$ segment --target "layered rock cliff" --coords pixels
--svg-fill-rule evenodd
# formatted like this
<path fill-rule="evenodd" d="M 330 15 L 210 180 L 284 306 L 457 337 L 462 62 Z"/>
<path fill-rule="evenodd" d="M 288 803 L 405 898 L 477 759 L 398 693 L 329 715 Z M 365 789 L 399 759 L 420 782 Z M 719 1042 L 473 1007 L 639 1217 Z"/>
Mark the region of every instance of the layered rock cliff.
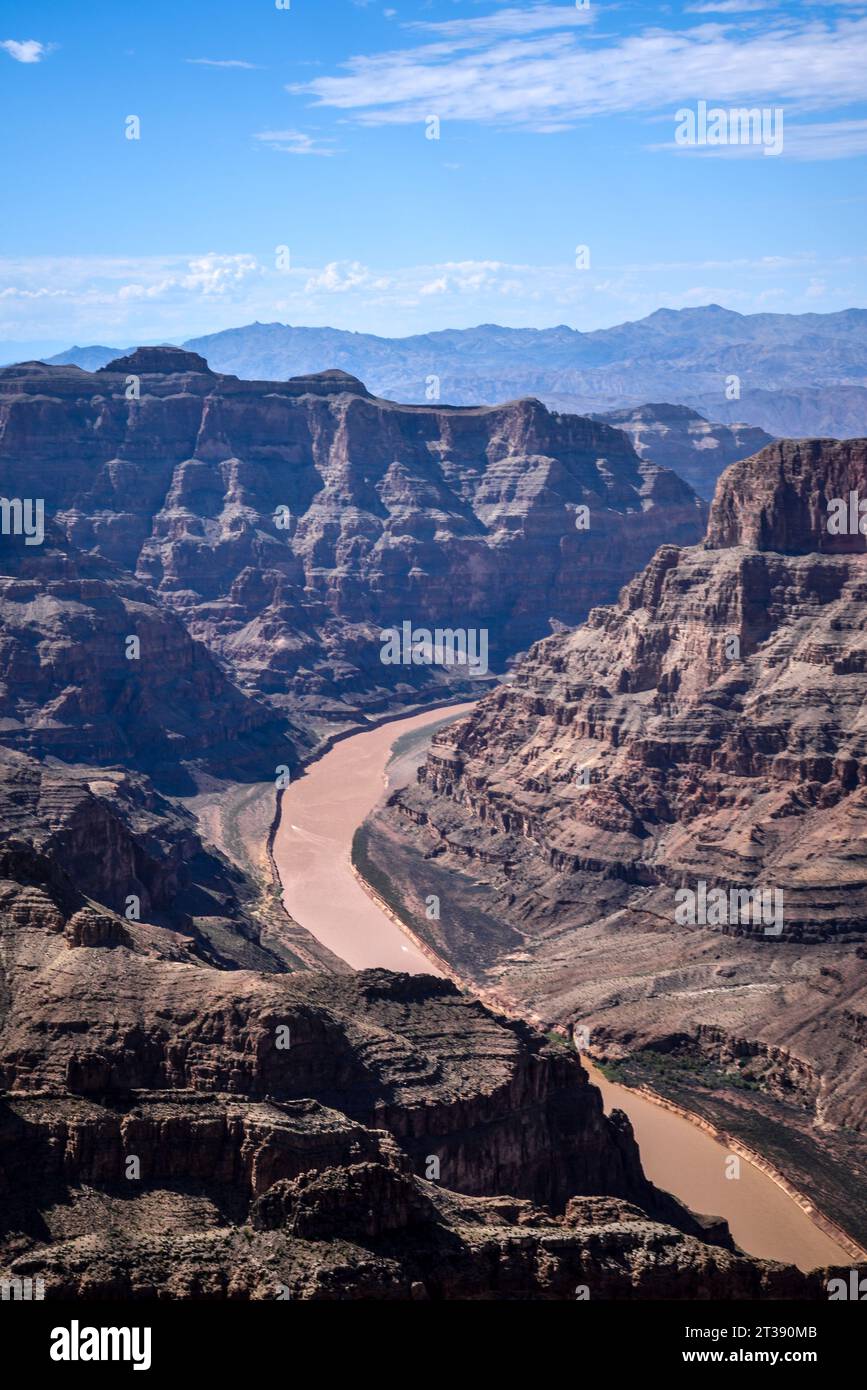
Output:
<path fill-rule="evenodd" d="M 376 400 L 341 373 L 260 386 L 215 376 L 195 354 L 144 349 L 97 375 L 27 366 L 0 373 L 0 489 L 44 499 L 49 518 L 42 543 L 3 535 L 0 760 L 0 1266 L 4 1279 L 43 1277 L 48 1297 L 572 1297 L 579 1285 L 596 1297 L 823 1297 L 823 1280 L 741 1256 L 721 1223 L 696 1217 L 648 1182 L 626 1117 L 607 1116 L 575 1053 L 495 1014 L 444 981 L 369 971 L 351 978 L 287 920 L 265 891 L 204 841 L 189 809 L 169 796 L 213 786 L 221 778 L 267 781 L 294 756 L 283 712 L 302 708 L 301 745 L 331 717 L 424 693 L 425 669 L 410 667 L 383 687 L 376 631 L 390 621 L 472 624 L 495 605 L 490 631 L 503 650 L 533 632 L 554 596 L 572 613 L 630 568 L 660 522 L 691 537 L 702 508 L 676 477 L 640 462 L 616 430 L 549 413 L 533 401 L 485 411 L 409 410 Z M 578 508 L 587 508 L 589 531 L 574 526 Z"/>
<path fill-rule="evenodd" d="M 863 534 L 839 535 L 829 525 L 836 503 L 867 487 L 867 442 L 782 441 L 726 471 L 717 489 L 705 544 L 686 549 L 664 545 L 611 608 L 595 609 L 581 628 L 535 644 L 509 684 L 487 696 L 470 716 L 436 736 L 420 775 L 367 830 L 366 852 L 420 932 L 461 974 L 549 1023 L 586 1026 L 601 1053 L 688 1048 L 737 1082 L 743 1063 L 758 1106 L 768 1101 L 762 1124 L 805 1184 L 865 1234 L 852 1193 L 851 1172 L 864 1173 L 865 1077 L 867 882 L 867 732 L 864 725 L 867 558 Z M 429 923 L 419 906 L 431 892 L 441 896 L 441 919 Z"/>
<path fill-rule="evenodd" d="M 54 522 L 48 522 L 42 544 L 29 546 L 21 535 L 0 536 L 0 744 L 38 757 L 94 766 L 112 765 L 146 773 L 175 795 L 195 791 L 197 774 L 219 779 L 273 780 L 277 766 L 296 767 L 298 761 L 291 726 L 266 704 L 239 690 L 204 644 L 192 640 L 183 623 L 145 585 L 111 561 L 72 546 Z"/>
<path fill-rule="evenodd" d="M 351 977 L 225 969 L 176 931 L 124 920 L 80 897 L 48 855 L 20 849 L 4 854 L 0 895 L 4 1003 L 0 1044 L 0 1269 L 5 1280 L 43 1279 L 46 1297 L 346 1298 L 573 1297 L 580 1284 L 594 1297 L 822 1297 L 821 1280 L 738 1254 L 723 1225 L 702 1223 L 646 1181 L 628 1122 L 618 1111 L 608 1118 L 575 1053 L 551 1046 L 526 1026 L 499 1018 L 443 980 L 370 971 Z"/>
<path fill-rule="evenodd" d="M 421 664 L 383 665 L 380 631 L 390 625 L 486 631 L 492 668 L 549 630 L 549 620 L 572 624 L 609 598 L 663 540 L 690 544 L 704 529 L 702 504 L 678 477 L 638 458 L 622 433 L 582 418 L 552 413 L 534 399 L 488 408 L 408 407 L 375 398 L 356 379 L 337 371 L 280 382 L 252 382 L 213 373 L 195 352 L 144 348 L 95 372 L 29 362 L 0 372 L 0 494 L 37 496 L 74 545 L 112 561 L 145 582 L 247 692 L 263 696 L 300 719 L 311 739 L 326 725 L 460 684 L 466 670 Z"/>
<path fill-rule="evenodd" d="M 687 406 L 662 403 L 610 411 L 592 417 L 623 431 L 627 435 L 640 458 L 670 469 L 686 480 L 700 497 L 712 499 L 718 478 L 731 463 L 751 456 L 772 442 L 772 437 L 762 429 L 742 423 L 726 424 L 712 423 Z"/>

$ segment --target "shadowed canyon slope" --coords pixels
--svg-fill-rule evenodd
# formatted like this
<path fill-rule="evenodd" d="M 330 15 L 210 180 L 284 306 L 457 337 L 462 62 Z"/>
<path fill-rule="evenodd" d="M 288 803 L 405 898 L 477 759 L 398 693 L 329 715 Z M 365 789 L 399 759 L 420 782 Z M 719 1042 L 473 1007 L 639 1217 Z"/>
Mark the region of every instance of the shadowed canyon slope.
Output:
<path fill-rule="evenodd" d="M 575 623 L 597 602 L 609 599 L 663 539 L 690 543 L 703 529 L 702 504 L 677 476 L 639 460 L 622 433 L 581 418 L 552 414 L 533 399 L 478 410 L 401 406 L 372 397 L 358 381 L 337 371 L 284 382 L 248 382 L 211 373 L 203 359 L 176 349 L 143 349 L 99 372 L 29 363 L 0 372 L 0 489 L 20 497 L 23 480 L 80 549 L 96 551 L 146 581 L 243 686 L 314 725 L 413 700 L 447 678 L 441 667 L 382 664 L 380 629 L 408 621 L 418 626 L 488 630 L 492 666 L 549 630 L 549 619 Z M 589 507 L 590 530 L 576 530 L 576 510 Z"/>
<path fill-rule="evenodd" d="M 285 724 L 273 709 L 236 689 L 208 648 L 192 639 L 177 615 L 158 602 L 152 590 L 110 560 L 72 546 L 55 523 L 48 523 L 43 544 L 31 547 L 19 536 L 0 536 L 0 744 L 39 756 L 94 765 L 118 765 L 148 773 L 174 795 L 195 790 L 191 768 L 213 777 L 264 780 L 276 764 L 296 762 Z"/>
<path fill-rule="evenodd" d="M 644 1179 L 628 1121 L 617 1111 L 609 1118 L 574 1053 L 551 1047 L 524 1025 L 497 1018 L 446 981 L 371 971 L 350 977 L 218 969 L 178 931 L 121 920 L 83 900 L 48 856 L 5 851 L 0 892 L 4 1003 L 0 1043 L 0 1264 L 5 1279 L 43 1278 L 47 1297 L 260 1298 L 568 1298 L 581 1283 L 596 1297 L 823 1297 L 824 1278 L 739 1255 L 722 1225 L 701 1223 Z"/>
<path fill-rule="evenodd" d="M 769 1156 L 842 1223 L 867 1235 L 856 1193 L 864 1180 L 867 888 L 867 556 L 864 535 L 832 534 L 828 503 L 867 490 L 867 441 L 781 441 L 726 471 L 717 489 L 705 544 L 685 549 L 665 545 L 611 608 L 595 609 L 583 626 L 534 645 L 511 683 L 488 695 L 470 716 L 436 736 L 419 779 L 367 828 L 365 852 L 421 933 L 466 976 L 544 1020 L 587 1027 L 597 1052 L 654 1061 L 658 1071 L 633 1070 Z M 681 888 L 697 893 L 718 888 L 782 891 L 780 922 L 675 915 Z M 441 895 L 441 921 L 426 923 L 422 903 L 429 892 Z M 683 1088 L 691 1070 L 709 1085 Z"/>

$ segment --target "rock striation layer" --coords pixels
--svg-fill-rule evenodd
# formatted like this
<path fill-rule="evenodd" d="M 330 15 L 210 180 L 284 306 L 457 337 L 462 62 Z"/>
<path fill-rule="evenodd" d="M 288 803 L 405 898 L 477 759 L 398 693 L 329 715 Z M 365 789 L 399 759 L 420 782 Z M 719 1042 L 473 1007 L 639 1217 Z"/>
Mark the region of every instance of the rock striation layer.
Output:
<path fill-rule="evenodd" d="M 138 575 L 247 692 L 266 697 L 313 728 L 433 694 L 443 682 L 454 688 L 468 674 L 461 668 L 382 664 L 380 631 L 391 625 L 487 631 L 492 667 L 558 624 L 578 622 L 596 602 L 608 600 L 663 540 L 690 544 L 704 531 L 704 506 L 676 475 L 639 459 L 622 433 L 586 419 L 554 413 L 532 398 L 494 407 L 403 406 L 373 397 L 356 378 L 337 370 L 280 382 L 246 381 L 212 372 L 198 354 L 174 348 L 141 348 L 95 372 L 29 362 L 0 371 L 0 493 L 36 495 L 72 544 Z M 587 529 L 576 529 L 579 507 L 587 508 Z"/>
<path fill-rule="evenodd" d="M 805 1185 L 865 1235 L 851 1176 L 867 1172 L 864 1154 L 867 1009 L 867 731 L 863 716 L 867 676 L 867 556 L 864 535 L 836 535 L 827 528 L 833 502 L 858 489 L 867 496 L 867 441 L 780 441 L 726 471 L 718 486 L 703 546 L 663 546 L 612 607 L 593 610 L 584 626 L 535 644 L 510 683 L 484 698 L 471 715 L 436 736 L 416 786 L 400 791 L 367 831 L 365 854 L 407 909 L 415 927 L 462 975 L 546 1023 L 587 1026 L 601 1053 L 689 1052 L 739 1085 L 736 1106 L 766 1107 L 750 1131 L 752 1148 L 773 1140 Z M 417 908 L 428 893 L 441 894 L 441 920 L 430 924 Z M 749 895 L 759 888 L 781 911 L 758 917 Z M 724 907 L 715 914 L 698 906 L 716 888 Z"/>
<path fill-rule="evenodd" d="M 308 741 L 330 717 L 424 690 L 399 671 L 391 687 L 376 687 L 370 637 L 387 621 L 483 621 L 504 650 L 537 630 L 553 596 L 577 613 L 629 569 L 660 524 L 689 540 L 703 509 L 684 483 L 637 458 L 622 435 L 592 422 L 553 415 L 532 400 L 490 410 L 405 409 L 376 399 L 343 372 L 259 385 L 218 376 L 192 351 L 146 348 L 93 374 L 29 364 L 0 373 L 0 486 L 10 498 L 33 492 L 48 508 L 46 536 L 34 545 L 4 526 L 0 599 L 0 1269 L 4 1280 L 43 1278 L 49 1297 L 564 1298 L 585 1285 L 597 1297 L 823 1297 L 824 1280 L 736 1252 L 723 1222 L 695 1216 L 647 1181 L 626 1116 L 607 1115 L 574 1050 L 487 1009 L 445 980 L 372 971 L 349 977 L 287 920 L 265 890 L 204 840 L 182 793 L 210 794 L 220 778 L 261 782 L 295 760 L 284 711 L 301 707 Z M 834 553 L 822 562 L 853 567 L 861 556 Z M 735 506 L 720 514 L 721 527 L 741 526 Z M 590 532 L 574 527 L 578 507 L 589 508 Z"/>
<path fill-rule="evenodd" d="M 772 437 L 760 428 L 741 423 L 727 424 L 712 423 L 687 406 L 659 403 L 607 412 L 593 417 L 625 432 L 640 458 L 671 469 L 688 482 L 701 497 L 711 501 L 719 477 L 731 463 L 751 456 L 772 442 Z"/>
<path fill-rule="evenodd" d="M 6 1092 L 0 1102 L 0 1264 L 6 1280 L 42 1278 L 47 1297 L 566 1298 L 582 1283 L 597 1297 L 821 1297 L 822 1283 L 787 1267 L 749 1259 L 733 1250 L 724 1226 L 704 1224 L 645 1181 L 626 1116 L 607 1117 L 575 1054 L 552 1049 L 523 1025 L 497 1018 L 444 981 L 372 971 L 344 980 L 313 974 L 290 976 L 213 970 L 135 930 L 112 942 L 73 940 L 54 899 L 29 913 L 3 911 L 3 935 L 17 945 L 11 1007 L 0 1035 L 0 1067 Z"/>
<path fill-rule="evenodd" d="M 158 601 L 151 589 L 109 560 L 71 545 L 53 523 L 48 526 L 42 545 L 29 547 L 19 535 L 0 536 L 0 746 L 72 764 L 121 766 L 146 773 L 175 795 L 196 790 L 195 773 L 213 778 L 271 779 L 278 764 L 298 765 L 290 728 L 271 707 L 236 688 L 208 647 L 192 639 L 180 618 Z"/>
<path fill-rule="evenodd" d="M 125 921 L 75 892 L 46 846 L 34 853 L 12 845 L 4 852 L 0 892 L 4 1003 L 0 1039 L 0 1270 L 5 1280 L 43 1279 L 47 1297 L 346 1298 L 565 1298 L 583 1283 L 598 1297 L 821 1297 L 822 1283 L 787 1267 L 749 1259 L 734 1250 L 724 1224 L 699 1220 L 645 1179 L 629 1123 L 619 1111 L 608 1117 L 575 1052 L 552 1045 L 525 1025 L 498 1017 L 445 980 L 368 970 L 352 977 L 227 968 L 175 928 Z"/>

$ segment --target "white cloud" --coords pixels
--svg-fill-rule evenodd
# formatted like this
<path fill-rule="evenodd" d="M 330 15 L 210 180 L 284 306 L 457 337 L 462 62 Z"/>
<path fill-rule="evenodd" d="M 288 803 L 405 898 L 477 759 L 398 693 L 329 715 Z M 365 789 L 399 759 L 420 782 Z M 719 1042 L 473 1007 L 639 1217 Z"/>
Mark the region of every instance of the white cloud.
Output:
<path fill-rule="evenodd" d="M 478 46 L 480 20 L 445 21 L 446 41 L 349 60 L 341 72 L 287 88 L 312 98 L 316 104 L 347 112 L 364 125 L 403 124 L 423 120 L 432 112 L 444 120 L 467 120 L 541 130 L 565 129 L 580 119 L 622 113 L 673 110 L 680 103 L 704 98 L 717 102 L 796 102 L 801 110 L 826 109 L 861 100 L 867 55 L 867 18 L 808 17 L 774 14 L 762 30 L 708 22 L 681 30 L 656 28 L 629 35 L 588 40 L 577 30 L 536 33 L 526 25 L 522 36 L 496 34 Z M 536 15 L 560 7 L 541 6 Z"/>
<path fill-rule="evenodd" d="M 322 138 L 295 130 L 270 130 L 256 133 L 254 138 L 266 144 L 271 148 L 281 152 L 299 155 L 313 155 L 329 157 L 338 152 L 330 146 L 334 143 L 331 137 Z"/>
<path fill-rule="evenodd" d="M 305 290 L 307 294 L 324 291 L 330 294 L 343 293 L 363 287 L 372 287 L 380 290 L 388 287 L 389 282 L 387 278 L 375 275 L 358 261 L 344 262 L 334 261 L 327 264 L 321 272 L 306 279 Z"/>
<path fill-rule="evenodd" d="M 0 298 L 40 299 L 45 298 L 62 298 L 67 296 L 69 292 L 61 289 L 53 289 L 46 287 L 41 287 L 34 289 L 29 289 L 10 286 L 0 290 Z"/>
<path fill-rule="evenodd" d="M 190 64 L 219 68 L 230 69 L 234 69 L 257 70 L 257 65 L 243 60 L 216 60 L 205 58 L 189 58 L 184 61 Z"/>
<path fill-rule="evenodd" d="M 639 317 L 665 304 L 673 308 L 716 301 L 750 313 L 772 300 L 781 309 L 796 311 L 814 307 L 822 285 L 821 308 L 838 309 L 863 300 L 865 257 L 829 259 L 806 250 L 800 255 L 706 260 L 604 264 L 603 256 L 595 257 L 592 271 L 577 271 L 568 250 L 558 264 L 528 264 L 478 259 L 374 268 L 359 261 L 337 261 L 278 270 L 269 253 L 208 253 L 134 258 L 60 258 L 0 259 L 0 338 L 107 343 L 121 347 L 134 342 L 176 341 L 251 321 L 325 325 L 394 335 L 488 322 L 537 327 L 564 321 L 587 329 Z"/>
<path fill-rule="evenodd" d="M 481 41 L 554 29 L 565 29 L 590 23 L 595 17 L 592 4 L 580 9 L 574 4 L 541 4 L 523 8 L 509 8 L 493 12 L 489 15 L 440 21 L 415 21 L 404 26 L 411 30 L 422 31 L 447 39 Z"/>
<path fill-rule="evenodd" d="M 779 158 L 803 161 L 828 161 L 867 155 L 867 118 L 837 121 L 789 123 L 785 125 L 782 147 Z M 648 150 L 673 152 L 681 156 L 705 158 L 763 158 L 763 147 L 758 144 L 730 144 L 717 146 L 679 145 L 673 140 L 647 146 Z"/>
<path fill-rule="evenodd" d="M 835 122 L 790 124 L 786 132 L 784 154 L 800 160 L 830 160 L 854 157 L 867 154 L 867 120 L 845 120 Z"/>
<path fill-rule="evenodd" d="M 250 276 L 262 271 L 255 256 L 242 254 L 222 255 L 213 252 L 191 259 L 188 263 L 187 274 L 180 278 L 182 288 L 208 295 L 223 294 L 230 288 L 239 284 Z"/>
<path fill-rule="evenodd" d="M 704 2 L 688 6 L 685 12 L 691 14 L 736 14 L 762 11 L 772 8 L 776 8 L 777 0 L 704 0 Z"/>
<path fill-rule="evenodd" d="M 21 41 L 7 39 L 0 42 L 0 47 L 18 62 L 27 64 L 39 62 L 50 51 L 49 47 L 38 41 L 32 39 Z"/>

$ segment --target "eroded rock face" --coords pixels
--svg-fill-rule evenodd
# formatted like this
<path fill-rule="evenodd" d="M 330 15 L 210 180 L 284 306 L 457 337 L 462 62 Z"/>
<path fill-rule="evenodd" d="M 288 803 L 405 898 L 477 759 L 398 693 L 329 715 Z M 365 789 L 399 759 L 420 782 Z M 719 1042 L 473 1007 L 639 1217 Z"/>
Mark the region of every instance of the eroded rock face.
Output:
<path fill-rule="evenodd" d="M 788 1155 L 806 1185 L 819 1182 L 823 1207 L 835 1198 L 865 1234 L 850 1199 L 852 1169 L 864 1171 L 865 1083 L 863 1043 L 867 1005 L 863 938 L 867 929 L 867 736 L 864 725 L 867 568 L 863 537 L 828 537 L 826 500 L 867 486 L 866 442 L 782 442 L 727 470 L 717 491 L 705 546 L 663 547 L 612 608 L 594 610 L 583 627 L 535 645 L 510 684 L 487 696 L 470 716 L 436 736 L 416 786 L 395 794 L 388 810 L 368 828 L 367 854 L 402 896 L 415 927 L 467 979 L 548 1022 L 588 1026 L 599 1050 L 615 1056 L 642 1048 L 670 1051 L 679 1040 L 735 1077 L 739 1057 L 768 1124 L 801 1136 Z M 780 918 L 730 912 L 732 889 L 782 893 Z M 728 916 L 698 915 L 701 885 L 724 890 Z M 428 923 L 418 904 L 430 892 L 441 895 L 441 921 Z M 828 1161 L 822 1176 L 808 1153 Z"/>
<path fill-rule="evenodd" d="M 343 1300 L 514 1299 L 819 1299 L 827 1296 L 825 1281 L 835 1270 L 803 1275 L 793 1268 L 755 1260 L 686 1235 L 648 1219 L 640 1209 L 619 1199 L 591 1198 L 573 1201 L 564 1215 L 554 1215 L 525 1201 L 458 1195 L 408 1173 L 398 1157 L 372 1158 L 309 1169 L 295 1179 L 277 1179 L 235 1224 L 227 1220 L 227 1205 L 170 1188 L 152 1188 L 135 1203 L 140 1226 L 124 1231 L 132 1201 L 118 1192 L 72 1193 L 47 1214 L 54 1243 L 20 1253 L 7 1269 L 7 1277 L 44 1278 L 47 1297 Z M 98 1216 L 106 1233 L 88 1234 Z"/>
<path fill-rule="evenodd" d="M 527 853 L 568 876 L 605 873 L 609 906 L 631 905 L 664 915 L 673 907 L 673 890 L 700 878 L 727 888 L 762 884 L 785 892 L 784 919 L 775 935 L 786 941 L 860 935 L 867 929 L 867 869 L 853 852 L 867 808 L 867 740 L 861 716 L 867 656 L 863 633 L 867 574 L 862 554 L 822 554 L 825 544 L 864 547 L 865 537 L 825 537 L 824 500 L 867 478 L 867 445 L 851 440 L 827 449 L 775 446 L 726 474 L 715 499 L 705 546 L 684 550 L 666 545 L 622 593 L 616 607 L 595 610 L 580 629 L 535 645 L 511 686 L 491 694 L 470 717 L 437 736 L 422 774 L 421 802 L 426 791 L 444 795 L 476 817 L 488 855 L 496 835 L 527 840 Z M 823 464 L 823 480 L 802 465 L 808 458 Z M 780 460 L 789 464 L 800 491 L 785 470 L 773 471 Z M 734 934 L 750 934 L 751 925 L 740 923 Z M 768 937 L 763 921 L 752 934 Z"/>
<path fill-rule="evenodd" d="M 711 423 L 696 411 L 685 406 L 659 403 L 607 412 L 593 417 L 622 431 L 627 435 L 640 458 L 670 469 L 686 480 L 699 496 L 711 501 L 719 477 L 731 463 L 751 456 L 772 442 L 772 436 L 759 428 L 743 423 L 727 424 Z"/>
<path fill-rule="evenodd" d="M 0 874 L 3 909 L 14 926 L 43 928 L 71 947 L 142 946 L 151 940 L 155 950 L 184 961 L 194 957 L 222 968 L 252 967 L 273 972 L 317 963 L 316 951 L 299 962 L 279 907 L 257 891 L 254 882 L 200 838 L 197 822 L 189 811 L 159 794 L 145 776 L 126 771 L 46 763 L 0 748 Z M 321 969 L 328 956 L 325 952 L 317 960 Z"/>
<path fill-rule="evenodd" d="M 587 534 L 609 579 L 628 561 L 612 545 L 648 537 L 657 510 L 694 526 L 696 502 L 672 475 L 639 465 L 617 433 L 522 402 L 496 411 L 406 411 L 375 399 L 341 373 L 265 387 L 214 377 L 193 354 L 142 350 L 98 376 L 26 366 L 0 375 L 0 487 L 20 495 L 23 459 L 54 517 L 42 548 L 9 535 L 4 596 L 0 841 L 0 1264 L 5 1278 L 44 1276 L 47 1296 L 290 1297 L 572 1297 L 578 1283 L 603 1296 L 822 1296 L 815 1280 L 737 1254 L 724 1227 L 695 1217 L 645 1179 L 627 1117 L 606 1114 L 575 1053 L 493 1013 L 444 980 L 374 971 L 348 977 L 297 968 L 329 963 L 281 929 L 245 876 L 201 839 L 190 811 L 166 798 L 219 769 L 256 780 L 260 757 L 273 776 L 275 716 L 229 678 L 302 702 L 327 670 L 338 699 L 370 678 L 344 662 L 357 619 L 362 645 L 396 599 L 427 555 L 447 561 L 429 588 L 431 604 L 489 602 L 511 566 L 532 560 L 541 576 L 528 604 L 502 610 L 510 642 L 536 621 L 534 604 L 561 582 L 571 602 L 586 602 L 595 582 L 565 544 L 542 565 L 565 514 L 585 504 L 600 523 Z M 272 664 L 283 637 L 290 646 L 307 621 L 310 653 Z M 288 538 L 265 528 L 269 509 L 285 503 L 296 523 Z M 131 676 L 123 646 L 131 630 L 153 660 Z"/>
<path fill-rule="evenodd" d="M 5 1002 L 0 1040 L 0 1268 L 5 1279 L 42 1277 L 48 1297 L 571 1297 L 580 1282 L 600 1296 L 820 1296 L 819 1287 L 793 1270 L 735 1254 L 724 1226 L 703 1223 L 645 1180 L 628 1120 L 618 1112 L 608 1117 L 575 1052 L 553 1047 L 525 1025 L 497 1017 L 445 980 L 369 970 L 352 977 L 218 969 L 176 932 L 118 918 L 75 895 L 59 867 L 12 847 L 4 860 L 0 899 Z"/>
<path fill-rule="evenodd" d="M 192 639 L 178 616 L 161 605 L 146 586 L 103 557 L 77 550 L 51 522 L 41 545 L 28 546 L 20 535 L 0 536 L 0 745 L 33 755 L 87 765 L 118 765 L 148 773 L 175 795 L 196 790 L 192 769 L 223 779 L 269 780 L 279 764 L 296 767 L 298 759 L 288 726 L 267 706 L 236 688 L 208 648 Z"/>
<path fill-rule="evenodd" d="M 867 442 L 863 439 L 837 440 L 780 440 L 762 451 L 755 460 L 746 460 L 732 467 L 714 501 L 707 533 L 707 546 L 714 548 L 743 546 L 765 551 L 781 551 L 791 554 L 862 554 L 867 548 L 867 521 L 864 530 L 858 528 L 864 513 L 856 513 L 854 526 L 850 526 L 850 493 L 867 495 Z M 835 513 L 843 511 L 847 514 L 841 525 Z"/>
<path fill-rule="evenodd" d="M 458 675 L 424 665 L 382 665 L 380 631 L 394 625 L 487 630 L 492 667 L 549 629 L 549 620 L 576 623 L 593 604 L 610 598 L 662 540 L 692 543 L 704 529 L 703 503 L 672 473 L 639 460 L 623 434 L 587 419 L 550 412 L 535 399 L 485 408 L 406 407 L 372 397 L 354 377 L 336 371 L 279 382 L 251 382 L 211 373 L 198 354 L 167 348 L 142 348 L 94 373 L 30 363 L 0 371 L 0 491 L 19 498 L 27 485 L 79 549 L 96 553 L 137 574 L 244 687 L 313 723 L 409 700 Z M 576 530 L 577 508 L 588 508 L 589 530 Z"/>

